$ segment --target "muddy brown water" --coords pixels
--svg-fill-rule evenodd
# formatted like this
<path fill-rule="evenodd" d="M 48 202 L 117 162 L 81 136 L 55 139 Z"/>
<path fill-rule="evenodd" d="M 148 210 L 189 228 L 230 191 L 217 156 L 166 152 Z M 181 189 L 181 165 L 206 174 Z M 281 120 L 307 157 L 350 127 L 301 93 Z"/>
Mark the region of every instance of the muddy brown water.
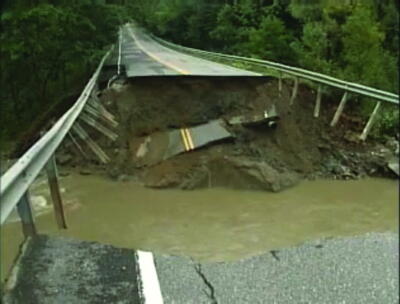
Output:
<path fill-rule="evenodd" d="M 354 181 L 334 181 L 330 180 L 304 181 L 298 186 L 280 193 L 274 193 L 251 191 L 241 191 L 218 188 L 192 191 L 147 189 L 134 182 L 115 182 L 101 176 L 92 175 L 86 176 L 73 173 L 61 179 L 61 183 L 69 229 L 65 231 L 59 231 L 56 226 L 49 199 L 48 190 L 45 180 L 40 180 L 33 185 L 32 193 L 38 231 L 46 234 L 68 236 L 84 240 L 97 241 L 122 247 L 139 249 L 175 255 L 187 255 L 201 261 L 231 261 L 259 254 L 269 250 L 292 246 L 312 239 L 363 234 L 369 232 L 396 231 L 398 224 L 398 181 L 379 179 L 369 179 Z M 1 232 L 1 273 L 3 279 L 11 264 L 22 238 L 20 223 L 16 221 L 15 215 L 11 215 L 10 219 Z"/>

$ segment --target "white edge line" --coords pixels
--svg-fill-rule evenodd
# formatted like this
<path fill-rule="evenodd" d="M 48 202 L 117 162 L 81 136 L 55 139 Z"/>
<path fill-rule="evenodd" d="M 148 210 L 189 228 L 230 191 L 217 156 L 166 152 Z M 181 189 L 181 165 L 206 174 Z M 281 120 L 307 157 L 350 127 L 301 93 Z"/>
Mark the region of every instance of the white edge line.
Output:
<path fill-rule="evenodd" d="M 144 304 L 163 304 L 163 300 L 156 270 L 152 253 L 138 250 L 137 252 L 138 262 L 140 274 L 142 294 L 144 298 Z"/>

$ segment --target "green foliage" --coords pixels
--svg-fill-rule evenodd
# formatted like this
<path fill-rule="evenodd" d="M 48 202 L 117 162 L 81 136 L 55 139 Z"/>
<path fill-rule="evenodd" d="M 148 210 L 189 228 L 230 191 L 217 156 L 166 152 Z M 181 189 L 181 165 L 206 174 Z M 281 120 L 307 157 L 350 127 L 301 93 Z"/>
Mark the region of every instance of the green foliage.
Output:
<path fill-rule="evenodd" d="M 303 28 L 303 33 L 300 41 L 296 41 L 292 43 L 292 47 L 296 52 L 299 59 L 299 63 L 301 67 L 312 69 L 312 70 L 327 74 L 333 74 L 334 67 L 332 62 L 328 58 L 329 50 L 330 46 L 330 42 L 328 38 L 328 33 L 322 22 L 311 22 L 306 24 Z"/>
<path fill-rule="evenodd" d="M 296 63 L 295 57 L 295 53 L 289 44 L 293 41 L 293 36 L 291 36 L 282 21 L 274 16 L 267 16 L 262 19 L 259 28 L 252 29 L 249 36 L 248 49 L 249 52 L 253 57 L 290 64 Z"/>
<path fill-rule="evenodd" d="M 1 137 L 5 139 L 16 139 L 22 130 L 28 129 L 32 121 L 36 120 L 39 115 L 66 97 L 80 90 L 83 84 L 105 51 L 104 47 L 114 42 L 116 38 L 117 26 L 125 19 L 119 7 L 105 5 L 81 4 L 76 5 L 58 6 L 43 4 L 29 8 L 9 10 L 6 14 L 2 14 L 1 19 L 3 30 L 0 37 L 1 75 L 1 85 L 2 89 L 0 93 L 1 121 L 3 125 Z"/>
<path fill-rule="evenodd" d="M 216 40 L 221 47 L 221 51 L 231 53 L 236 53 L 241 54 L 243 47 L 243 41 L 246 41 L 248 36 L 249 31 L 248 27 L 243 25 L 243 20 L 244 18 L 240 16 L 240 12 L 238 8 L 227 4 L 222 7 L 219 12 L 217 17 L 217 21 L 215 29 L 209 35 Z"/>
<path fill-rule="evenodd" d="M 307 22 L 318 21 L 322 19 L 322 1 L 320 0 L 307 1 L 303 0 L 292 0 L 289 5 L 288 8 L 293 17 L 294 17 L 304 22 Z"/>
<path fill-rule="evenodd" d="M 399 123 L 399 108 L 395 108 L 392 106 L 385 105 L 387 106 L 383 106 L 383 109 L 381 110 L 377 120 L 375 128 L 373 130 L 375 136 L 379 138 L 384 136 L 385 134 L 389 135 L 394 136 L 398 134 L 400 126 Z"/>
<path fill-rule="evenodd" d="M 385 72 L 383 59 L 384 52 L 382 45 L 384 38 L 384 33 L 379 30 L 379 25 L 375 21 L 370 10 L 366 7 L 358 6 L 342 27 L 343 37 L 343 49 L 342 58 L 344 64 L 343 77 L 372 86 L 388 89 L 388 85 L 389 81 Z"/>

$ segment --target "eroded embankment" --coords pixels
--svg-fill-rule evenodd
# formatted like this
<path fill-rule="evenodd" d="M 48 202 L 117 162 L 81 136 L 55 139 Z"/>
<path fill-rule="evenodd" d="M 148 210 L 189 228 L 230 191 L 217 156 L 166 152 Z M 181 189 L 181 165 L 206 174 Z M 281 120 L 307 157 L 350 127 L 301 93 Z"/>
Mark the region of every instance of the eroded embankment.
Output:
<path fill-rule="evenodd" d="M 335 106 L 324 100 L 319 119 L 313 118 L 313 111 L 315 95 L 310 89 L 301 86 L 296 100 L 290 106 L 291 85 L 285 81 L 280 95 L 276 80 L 264 77 L 147 77 L 127 80 L 123 83 L 116 84 L 102 93 L 101 102 L 117 117 L 119 138 L 115 143 L 111 144 L 98 136 L 97 140 L 110 156 L 111 162 L 106 168 L 111 177 L 134 176 L 148 187 L 179 187 L 185 189 L 215 186 L 225 186 L 243 189 L 256 189 L 277 191 L 293 185 L 301 178 L 332 177 L 337 178 L 356 178 L 368 175 L 386 175 L 391 174 L 386 167 L 386 160 L 393 154 L 390 150 L 382 146 L 370 143 L 366 144 L 355 142 L 348 138 L 348 132 L 352 127 L 356 133 L 362 126 L 351 116 L 344 116 L 335 130 L 328 126 Z M 212 143 L 189 152 L 184 152 L 168 158 L 158 155 L 171 145 L 171 137 L 167 137 L 168 132 L 201 125 L 221 118 L 221 125 L 231 134 L 232 138 Z M 244 115 L 248 117 L 261 114 L 272 107 L 276 107 L 279 120 L 275 129 L 263 124 L 248 126 L 227 123 L 230 118 Z M 148 157 L 151 161 L 143 162 L 138 159 Z M 80 158 L 74 158 L 77 164 Z"/>

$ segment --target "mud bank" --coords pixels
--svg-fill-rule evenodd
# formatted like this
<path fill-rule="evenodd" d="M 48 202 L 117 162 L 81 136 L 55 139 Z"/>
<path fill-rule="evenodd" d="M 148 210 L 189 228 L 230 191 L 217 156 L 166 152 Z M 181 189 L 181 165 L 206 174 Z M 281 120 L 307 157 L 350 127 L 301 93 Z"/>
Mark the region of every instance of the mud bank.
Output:
<path fill-rule="evenodd" d="M 111 143 L 98 134 L 92 135 L 110 157 L 110 163 L 104 167 L 109 176 L 113 178 L 138 180 L 148 187 L 192 189 L 219 186 L 243 189 L 279 191 L 294 185 L 301 179 L 329 178 L 340 179 L 355 179 L 367 176 L 394 176 L 387 166 L 387 162 L 393 155 L 395 148 L 369 141 L 362 143 L 355 140 L 356 134 L 362 130 L 363 124 L 352 114 L 343 115 L 336 128 L 331 128 L 329 124 L 338 102 L 324 101 L 319 119 L 313 117 L 315 92 L 301 85 L 295 102 L 290 106 L 291 83 L 284 81 L 281 93 L 279 93 L 277 81 L 266 77 L 237 77 L 233 78 L 215 77 L 146 77 L 126 80 L 102 92 L 101 101 L 108 110 L 115 115 L 119 123 L 117 141 Z M 200 125 L 217 119 L 223 122 L 225 129 L 233 135 L 231 139 L 212 143 L 206 146 L 146 165 L 136 161 L 140 146 L 147 142 L 151 135 Z M 270 128 L 265 123 L 256 126 L 232 125 L 227 123 L 231 117 L 257 115 L 274 106 L 280 118 L 275 128 Z M 68 155 L 72 152 L 65 152 L 60 155 L 61 162 L 74 166 L 87 167 L 92 166 L 78 154 Z M 157 154 L 157 144 L 153 145 L 148 153 Z M 350 106 L 347 113 L 351 113 Z M 92 161 L 96 162 L 94 155 Z"/>

